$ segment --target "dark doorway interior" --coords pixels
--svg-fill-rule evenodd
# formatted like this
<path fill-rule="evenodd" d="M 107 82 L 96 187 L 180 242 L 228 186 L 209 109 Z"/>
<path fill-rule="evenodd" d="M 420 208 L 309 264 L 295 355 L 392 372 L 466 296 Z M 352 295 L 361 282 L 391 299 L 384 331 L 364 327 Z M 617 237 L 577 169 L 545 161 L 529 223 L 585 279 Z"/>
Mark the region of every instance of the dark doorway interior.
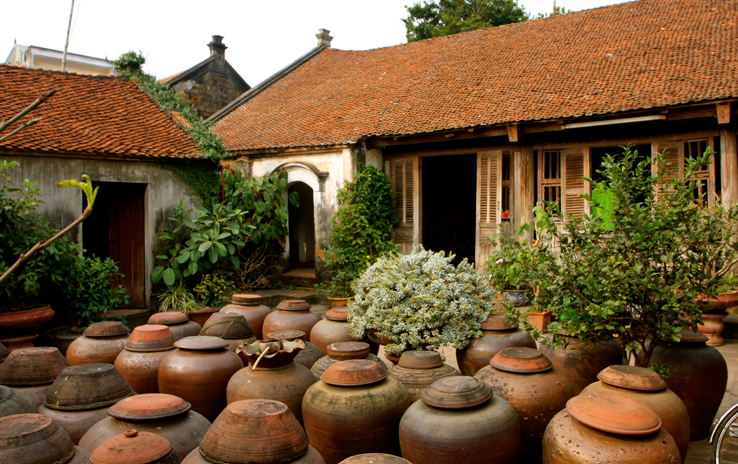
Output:
<path fill-rule="evenodd" d="M 288 204 L 289 224 L 290 264 L 296 265 L 301 264 L 314 266 L 315 258 L 315 233 L 313 191 L 308 185 L 302 182 L 297 182 L 289 186 L 288 193 L 297 192 L 299 199 L 299 207 L 295 207 L 290 203 Z"/>
<path fill-rule="evenodd" d="M 424 248 L 436 251 L 442 250 L 456 255 L 456 265 L 465 257 L 472 263 L 475 259 L 476 209 L 476 154 L 428 157 L 422 159 L 422 211 L 423 219 L 422 240 Z"/>
<path fill-rule="evenodd" d="M 617 146 L 613 147 L 596 147 L 591 149 L 592 175 L 592 179 L 596 181 L 604 181 L 603 176 L 597 172 L 603 169 L 602 162 L 606 155 L 610 155 L 616 158 L 623 153 L 623 148 Z M 651 144 L 642 144 L 640 145 L 634 145 L 631 147 L 631 151 L 637 151 L 639 160 L 646 159 L 651 156 Z"/>
<path fill-rule="evenodd" d="M 105 182 L 93 182 L 94 187 L 100 187 L 95 202 L 93 213 L 83 224 L 83 246 L 85 250 L 85 256 L 96 256 L 102 259 L 109 257 L 118 263 L 119 268 L 124 277 L 119 281 L 111 282 L 115 287 L 119 284 L 126 288 L 130 297 L 128 305 L 122 306 L 124 308 L 145 308 L 144 215 L 144 198 L 147 184 L 140 184 Z"/>

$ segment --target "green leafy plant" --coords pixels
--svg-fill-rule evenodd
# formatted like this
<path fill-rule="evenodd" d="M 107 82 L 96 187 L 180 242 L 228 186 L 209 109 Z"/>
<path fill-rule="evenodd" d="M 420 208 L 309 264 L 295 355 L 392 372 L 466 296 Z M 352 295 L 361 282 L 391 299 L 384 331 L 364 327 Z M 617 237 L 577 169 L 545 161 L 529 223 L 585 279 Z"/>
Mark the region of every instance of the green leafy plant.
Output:
<path fill-rule="evenodd" d="M 175 310 L 184 312 L 186 314 L 191 311 L 195 311 L 201 308 L 193 294 L 189 292 L 181 280 L 174 285 L 166 287 L 166 289 L 156 295 L 157 297 L 159 307 L 159 311 L 165 312 L 163 311 Z"/>
<path fill-rule="evenodd" d="M 501 292 L 507 290 L 531 290 L 530 286 L 532 277 L 530 271 L 524 266 L 516 260 L 520 248 L 520 244 L 515 238 L 508 235 L 504 230 L 500 229 L 494 239 L 490 238 L 496 246 L 495 250 L 485 264 L 490 284 L 496 291 Z"/>
<path fill-rule="evenodd" d="M 212 273 L 204 274 L 201 279 L 199 284 L 195 287 L 193 291 L 199 298 L 203 307 L 216 307 L 221 305 L 228 300 L 226 293 L 232 285 L 224 274 L 220 272 L 214 272 Z"/>
<path fill-rule="evenodd" d="M 111 286 L 111 281 L 118 280 L 123 277 L 116 263 L 109 258 L 103 260 L 96 257 L 90 258 L 80 258 L 74 262 L 71 273 L 65 277 L 64 293 L 72 313 L 72 326 L 77 327 L 84 327 L 93 322 L 99 321 L 108 310 L 128 303 L 128 296 L 125 288 L 120 285 L 116 287 Z"/>

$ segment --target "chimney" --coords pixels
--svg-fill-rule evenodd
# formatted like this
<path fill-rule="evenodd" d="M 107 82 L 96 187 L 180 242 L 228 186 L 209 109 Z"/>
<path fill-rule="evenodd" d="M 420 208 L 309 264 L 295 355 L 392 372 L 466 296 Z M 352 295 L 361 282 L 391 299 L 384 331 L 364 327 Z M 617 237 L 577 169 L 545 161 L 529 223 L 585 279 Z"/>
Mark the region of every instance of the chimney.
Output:
<path fill-rule="evenodd" d="M 218 58 L 224 59 L 225 51 L 227 47 L 223 44 L 222 39 L 223 41 L 223 36 L 217 35 L 212 35 L 212 41 L 207 45 L 210 50 L 210 56 L 215 56 Z"/>
<path fill-rule="evenodd" d="M 318 39 L 318 42 L 317 46 L 321 46 L 330 47 L 333 37 L 330 36 L 330 31 L 325 29 L 319 29 L 319 33 L 315 35 Z"/>

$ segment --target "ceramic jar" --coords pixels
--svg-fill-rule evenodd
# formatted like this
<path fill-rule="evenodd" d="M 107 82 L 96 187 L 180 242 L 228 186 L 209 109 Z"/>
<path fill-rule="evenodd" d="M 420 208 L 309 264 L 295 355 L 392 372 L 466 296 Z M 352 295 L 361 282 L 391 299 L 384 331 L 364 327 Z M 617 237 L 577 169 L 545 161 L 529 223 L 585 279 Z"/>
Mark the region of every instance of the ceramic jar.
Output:
<path fill-rule="evenodd" d="M 219 337 L 227 341 L 229 350 L 235 352 L 240 345 L 253 343 L 257 340 L 249 324 L 243 315 L 235 313 L 223 313 L 219 312 L 213 314 L 204 325 L 200 333 L 203 336 L 212 336 Z"/>
<path fill-rule="evenodd" d="M 574 396 L 573 388 L 568 379 L 554 368 L 551 362 L 535 348 L 520 347 L 505 348 L 490 360 L 490 365 L 479 371 L 475 376 L 491 387 L 494 394 L 506 400 L 516 412 L 520 423 L 521 431 L 520 462 L 541 462 L 541 441 L 546 427 L 555 414 L 564 409 L 568 400 Z"/>
<path fill-rule="evenodd" d="M 499 314 L 493 314 L 481 325 L 482 337 L 472 340 L 464 350 L 456 350 L 456 358 L 459 369 L 463 375 L 473 376 L 480 370 L 488 366 L 491 359 L 502 349 L 510 347 L 521 347 L 538 348 L 532 336 L 521 329 L 510 326 L 504 316 Z"/>
<path fill-rule="evenodd" d="M 670 375 L 666 380 L 667 385 L 683 402 L 689 414 L 690 420 L 690 440 L 700 440 L 709 436 L 711 424 L 719 408 L 727 386 L 728 374 L 727 366 L 723 356 L 717 349 L 706 345 L 707 339 L 704 335 L 688 331 L 682 331 L 681 342 L 655 347 L 650 358 L 651 363 L 668 366 L 670 370 Z"/>
<path fill-rule="evenodd" d="M 64 369 L 48 390 L 43 404 L 38 409 L 39 413 L 54 419 L 69 435 L 76 445 L 90 427 L 107 416 L 107 408 L 123 399 L 136 394 L 113 365 L 105 363 L 72 366 Z"/>
<path fill-rule="evenodd" d="M 599 381 L 589 385 L 580 393 L 584 395 L 600 392 L 613 392 L 625 397 L 641 401 L 658 415 L 662 422 L 662 427 L 671 434 L 675 441 L 682 457 L 686 457 L 690 434 L 690 423 L 689 414 L 683 402 L 675 393 L 668 389 L 666 381 L 652 370 L 636 366 L 614 365 L 607 368 L 598 374 Z"/>
<path fill-rule="evenodd" d="M 310 342 L 316 345 L 324 355 L 328 355 L 327 348 L 329 344 L 341 342 L 352 342 L 356 340 L 351 336 L 348 326 L 348 320 L 349 308 L 345 306 L 332 307 L 325 315 L 325 319 L 321 320 L 314 325 L 310 334 Z M 376 355 L 380 346 L 371 341 L 367 336 L 361 340 L 370 344 L 370 352 Z"/>
<path fill-rule="evenodd" d="M 7 348 L 1 343 L 0 344 L 0 363 L 4 362 L 7 357 L 9 354 L 9 352 Z"/>
<path fill-rule="evenodd" d="M 192 321 L 203 327 L 209 318 L 215 313 L 221 310 L 218 308 L 203 308 L 198 310 L 188 312 L 188 318 Z"/>
<path fill-rule="evenodd" d="M 494 395 L 491 388 L 479 379 L 465 376 L 452 376 L 437 380 L 421 393 L 421 400 L 416 402 L 405 412 L 400 423 L 400 441 L 402 456 L 414 464 L 453 464 L 464 463 L 469 464 L 486 463 L 515 464 L 520 440 L 520 426 L 515 411 L 505 400 Z"/>
<path fill-rule="evenodd" d="M 398 428 L 401 417 L 410 404 L 408 393 L 403 385 L 390 377 L 386 366 L 369 360 L 348 360 L 333 364 L 326 370 L 321 379 L 308 389 L 304 396 L 302 410 L 306 433 L 310 442 L 328 464 L 336 464 L 349 457 L 359 454 L 373 452 L 392 454 L 399 454 Z"/>
<path fill-rule="evenodd" d="M 14 389 L 10 387 L 0 386 L 0 418 L 12 415 L 21 414 L 32 414 L 38 412 L 36 405 L 27 398 L 19 393 Z"/>
<path fill-rule="evenodd" d="M 167 326 L 147 324 L 134 328 L 124 349 L 116 359 L 114 365 L 137 393 L 158 393 L 158 371 L 161 361 L 174 351 L 174 337 Z"/>
<path fill-rule="evenodd" d="M 581 344 L 577 338 L 567 337 L 568 344 L 567 348 L 552 348 L 541 345 L 538 350 L 553 363 L 554 368 L 568 378 L 574 388 L 574 394 L 578 395 L 586 386 L 596 381 L 598 373 L 610 365 L 621 365 L 623 357 L 620 344 L 614 340 L 605 340 L 592 345 Z"/>
<path fill-rule="evenodd" d="M 0 418 L 0 462 L 11 464 L 51 464 L 55 463 L 74 464 L 87 464 L 90 454 L 85 450 L 74 445 L 66 432 L 51 418 L 38 414 L 20 414 L 11 416 Z"/>
<path fill-rule="evenodd" d="M 367 453 L 348 458 L 340 462 L 340 464 L 411 464 L 410 461 L 396 456 L 379 453 Z"/>
<path fill-rule="evenodd" d="M 201 326 L 195 322 L 189 320 L 187 315 L 179 311 L 167 311 L 154 314 L 148 319 L 148 324 L 163 325 L 167 326 L 170 330 L 175 340 L 176 341 L 186 337 L 199 335 L 201 330 Z"/>
<path fill-rule="evenodd" d="M 661 420 L 652 410 L 639 401 L 621 396 L 615 393 L 601 392 L 573 397 L 567 404 L 566 409 L 556 414 L 547 427 L 543 438 L 543 462 L 547 464 L 571 464 L 596 463 L 619 464 L 650 464 L 677 463 L 681 462 L 678 447 L 669 433 L 661 427 Z"/>
<path fill-rule="evenodd" d="M 179 460 L 176 455 L 172 445 L 164 438 L 155 434 L 132 429 L 109 439 L 103 443 L 90 454 L 89 464 L 179 464 Z"/>
<path fill-rule="evenodd" d="M 201 414 L 210 421 L 214 421 L 226 406 L 226 391 L 229 380 L 236 372 L 243 368 L 243 364 L 238 355 L 227 349 L 228 343 L 221 338 L 208 336 L 197 336 L 185 338 L 176 342 L 177 349 L 162 361 L 159 369 L 158 380 L 159 392 L 177 396 L 190 403 L 193 410 Z"/>
<path fill-rule="evenodd" d="M 0 366 L 0 384 L 14 388 L 18 393 L 24 396 L 37 406 L 43 404 L 47 389 L 54 381 L 60 372 L 69 365 L 58 349 L 54 347 L 36 347 L 19 349 L 11 352 L 5 361 Z"/>
<path fill-rule="evenodd" d="M 234 294 L 231 298 L 231 304 L 222 308 L 219 312 L 226 312 L 235 313 L 243 315 L 248 322 L 253 331 L 254 336 L 258 339 L 262 339 L 264 335 L 262 328 L 265 319 L 271 312 L 270 308 L 261 304 L 261 296 L 250 294 Z"/>
<path fill-rule="evenodd" d="M 446 377 L 461 375 L 458 371 L 452 367 L 443 363 L 442 359 L 439 353 L 435 351 L 405 351 L 400 357 L 398 364 L 391 367 L 389 375 L 404 385 L 408 391 L 410 401 L 414 402 L 420 399 L 421 392 L 437 380 Z"/>
<path fill-rule="evenodd" d="M 354 359 L 365 359 L 380 363 L 384 363 L 375 355 L 370 353 L 370 347 L 369 343 L 352 341 L 353 342 L 344 342 L 334 343 L 327 346 L 328 355 L 323 357 L 316 361 L 310 369 L 318 380 L 329 366 L 339 361 Z"/>
<path fill-rule="evenodd" d="M 121 400 L 107 410 L 109 416 L 94 424 L 84 435 L 79 442 L 79 446 L 89 451 L 93 451 L 105 441 L 130 429 L 148 432 L 161 436 L 167 439 L 173 447 L 179 460 L 183 460 L 192 450 L 197 448 L 211 425 L 209 421 L 198 413 L 190 410 L 191 404 L 173 395 L 156 393 L 138 395 Z"/>
<path fill-rule="evenodd" d="M 277 331 L 267 333 L 267 340 L 275 340 L 294 341 L 300 339 L 305 343 L 305 348 L 301 350 L 295 359 L 294 362 L 302 365 L 310 369 L 323 355 L 319 348 L 306 340 L 306 336 L 305 332 L 298 330 L 281 330 Z"/>
<path fill-rule="evenodd" d="M 263 326 L 263 333 L 269 334 L 269 333 L 282 330 L 299 330 L 305 333 L 308 341 L 310 338 L 311 330 L 314 325 L 323 318 L 316 313 L 310 311 L 311 305 L 303 300 L 283 300 L 277 307 L 277 311 L 272 312 L 266 316 Z"/>
<path fill-rule="evenodd" d="M 91 324 L 83 333 L 83 335 L 75 339 L 68 347 L 66 353 L 66 358 L 71 366 L 83 364 L 104 363 L 108 363 L 113 364 L 117 356 L 124 349 L 130 330 L 120 322 L 116 321 L 105 321 Z"/>

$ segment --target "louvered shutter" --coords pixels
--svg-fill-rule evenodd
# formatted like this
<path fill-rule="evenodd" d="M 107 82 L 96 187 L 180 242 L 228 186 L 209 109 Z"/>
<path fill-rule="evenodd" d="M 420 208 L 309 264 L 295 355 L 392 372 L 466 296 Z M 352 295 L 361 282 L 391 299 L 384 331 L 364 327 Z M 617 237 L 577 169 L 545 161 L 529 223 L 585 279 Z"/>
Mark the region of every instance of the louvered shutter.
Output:
<path fill-rule="evenodd" d="M 399 252 L 403 254 L 410 254 L 415 247 L 416 239 L 416 218 L 417 210 L 415 201 L 416 179 L 418 158 L 404 158 L 400 159 L 392 160 L 392 173 L 391 173 L 395 194 L 397 223 L 395 227 L 394 238 L 395 242 L 399 245 Z"/>
<path fill-rule="evenodd" d="M 478 152 L 477 167 L 477 244 L 475 261 L 478 269 L 482 268 L 492 251 L 494 244 L 488 239 L 496 235 L 498 225 L 501 221 L 500 198 L 502 187 L 501 175 L 502 151 Z"/>
<path fill-rule="evenodd" d="M 582 178 L 586 175 L 589 175 L 589 160 L 582 149 L 563 151 L 562 168 L 562 212 L 564 217 L 571 215 L 575 217 L 581 217 L 585 211 L 586 203 L 585 199 L 579 196 L 588 192 L 589 184 Z"/>
<path fill-rule="evenodd" d="M 673 142 L 663 143 L 664 142 L 654 144 L 654 152 L 652 156 L 652 172 L 657 174 L 658 168 L 656 161 L 657 154 L 664 154 L 664 159 L 668 164 L 665 168 L 667 175 L 667 179 L 673 179 L 676 177 L 682 177 L 684 170 L 684 156 L 681 142 Z"/>

